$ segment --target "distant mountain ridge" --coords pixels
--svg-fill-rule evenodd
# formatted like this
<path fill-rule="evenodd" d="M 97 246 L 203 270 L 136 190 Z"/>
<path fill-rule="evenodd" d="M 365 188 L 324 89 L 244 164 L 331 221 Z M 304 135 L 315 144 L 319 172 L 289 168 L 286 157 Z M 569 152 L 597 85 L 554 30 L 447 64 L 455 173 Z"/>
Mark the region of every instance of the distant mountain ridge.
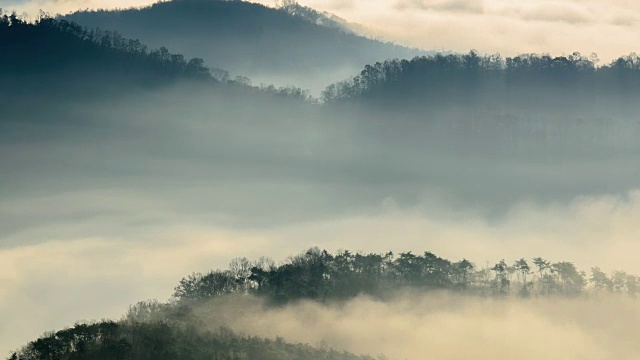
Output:
<path fill-rule="evenodd" d="M 84 29 L 75 23 L 43 17 L 32 23 L 26 22 L 14 14 L 9 15 L 0 13 L 0 81 L 3 85 L 2 97 L 27 98 L 37 94 L 54 97 L 64 94 L 81 97 L 91 94 L 108 92 L 117 93 L 132 87 L 153 87 L 181 80 L 215 82 L 216 80 L 200 58 L 187 59 L 182 55 L 169 52 L 166 48 L 150 49 L 139 41 L 124 38 L 116 32 Z"/>
<path fill-rule="evenodd" d="M 235 75 L 245 75 L 257 80 L 270 83 L 287 83 L 307 88 L 319 90 L 333 82 L 343 79 L 368 63 L 393 58 L 409 58 L 426 52 L 371 39 L 357 35 L 350 31 L 345 24 L 324 14 L 291 2 L 286 2 L 278 9 L 242 1 L 200 0 L 174 0 L 157 3 L 147 7 L 121 10 L 105 10 L 81 11 L 62 17 L 87 27 L 118 31 L 128 38 L 138 39 L 152 47 L 166 46 L 170 51 L 204 59 L 207 65 L 226 69 Z"/>
<path fill-rule="evenodd" d="M 363 102 L 370 105 L 377 104 L 393 108 L 410 105 L 429 109 L 467 106 L 484 109 L 500 109 L 520 112 L 524 110 L 540 113 L 541 109 L 565 112 L 581 109 L 592 115 L 598 112 L 625 109 L 634 113 L 636 108 L 635 98 L 640 91 L 640 57 L 634 53 L 620 57 L 608 64 L 598 66 L 594 60 L 577 52 L 570 55 L 553 57 L 547 54 L 526 54 L 504 58 L 499 55 L 482 55 L 472 51 L 466 54 L 456 54 L 416 57 L 409 60 L 393 60 L 367 65 L 357 75 L 327 87 L 322 97 L 325 102 Z"/>

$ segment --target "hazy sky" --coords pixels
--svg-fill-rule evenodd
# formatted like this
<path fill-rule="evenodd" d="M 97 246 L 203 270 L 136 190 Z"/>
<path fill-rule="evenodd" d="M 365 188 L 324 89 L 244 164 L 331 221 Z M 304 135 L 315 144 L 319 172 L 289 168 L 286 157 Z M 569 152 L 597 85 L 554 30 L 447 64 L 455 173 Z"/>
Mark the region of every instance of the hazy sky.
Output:
<path fill-rule="evenodd" d="M 484 53 L 499 52 L 506 55 L 531 52 L 549 52 L 553 54 L 567 54 L 577 51 L 587 54 L 594 52 L 604 61 L 638 50 L 636 46 L 640 31 L 640 2 L 624 0 L 376 0 L 300 0 L 301 4 L 334 13 L 350 21 L 363 25 L 373 34 L 386 40 L 428 49 L 463 51 L 474 49 Z M 136 6 L 155 2 L 147 0 L 10 0 L 3 2 L 5 8 L 15 8 L 35 14 L 40 7 L 52 13 L 59 12 L 63 13 L 83 8 L 106 8 Z M 275 5 L 275 0 L 258 0 L 262 4 Z"/>

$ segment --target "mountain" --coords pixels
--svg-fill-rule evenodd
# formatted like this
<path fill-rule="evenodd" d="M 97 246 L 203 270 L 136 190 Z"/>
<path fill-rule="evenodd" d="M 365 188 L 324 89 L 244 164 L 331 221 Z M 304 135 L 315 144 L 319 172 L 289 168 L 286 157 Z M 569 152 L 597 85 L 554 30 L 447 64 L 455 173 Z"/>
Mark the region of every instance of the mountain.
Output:
<path fill-rule="evenodd" d="M 166 46 L 171 50 L 193 57 L 204 58 L 207 65 L 223 68 L 235 74 L 246 75 L 260 82 L 297 85 L 317 92 L 332 82 L 340 80 L 366 64 L 392 58 L 409 58 L 425 52 L 378 41 L 354 34 L 341 20 L 289 2 L 279 9 L 242 1 L 204 0 L 176 0 L 157 3 L 148 7 L 117 10 L 80 11 L 63 17 L 86 27 L 117 31 L 130 38 L 138 39 L 153 47 Z"/>
<path fill-rule="evenodd" d="M 116 32 L 96 29 L 90 31 L 72 22 L 43 17 L 32 23 L 27 22 L 15 15 L 9 15 L 0 13 L 0 85 L 0 106 L 4 108 L 5 119 L 14 114 L 20 118 L 26 118 L 25 108 L 32 112 L 39 109 L 51 112 L 51 106 L 62 108 L 88 100 L 103 101 L 124 97 L 133 93 L 140 94 L 188 83 L 187 89 L 190 95 L 205 94 L 211 97 L 234 96 L 251 97 L 255 102 L 259 97 L 268 102 L 273 101 L 273 96 L 280 98 L 293 98 L 304 101 L 308 99 L 308 93 L 297 87 L 251 86 L 247 77 L 231 78 L 225 70 L 205 67 L 202 59 L 197 58 L 187 59 L 183 55 L 169 52 L 167 48 L 151 49 L 139 41 L 128 39 Z M 48 106 L 34 107 L 29 105 L 39 100 Z"/>
<path fill-rule="evenodd" d="M 182 55 L 170 53 L 166 48 L 151 50 L 138 41 L 129 40 L 114 32 L 88 31 L 71 22 L 44 17 L 33 23 L 28 23 L 13 15 L 0 15 L 0 43 L 3 44 L 0 51 L 0 80 L 4 86 L 3 96 L 19 98 L 25 95 L 32 96 L 39 94 L 55 96 L 65 93 L 77 95 L 87 95 L 94 92 L 120 92 L 127 87 L 152 87 L 182 80 L 215 82 L 214 78 L 200 59 L 187 60 Z"/>

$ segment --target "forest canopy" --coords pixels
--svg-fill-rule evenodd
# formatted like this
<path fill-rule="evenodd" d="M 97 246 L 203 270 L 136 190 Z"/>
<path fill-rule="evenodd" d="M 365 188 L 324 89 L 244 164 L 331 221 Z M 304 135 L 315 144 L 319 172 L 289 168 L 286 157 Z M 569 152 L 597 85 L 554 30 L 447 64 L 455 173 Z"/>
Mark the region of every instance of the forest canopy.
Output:
<path fill-rule="evenodd" d="M 65 93 L 82 96 L 104 92 L 121 94 L 135 88 L 152 88 L 186 81 L 209 85 L 224 84 L 243 89 L 245 95 L 260 93 L 311 101 L 308 91 L 290 85 L 277 87 L 265 84 L 254 86 L 249 78 L 242 76 L 231 77 L 228 71 L 222 69 L 206 67 L 202 58 L 187 59 L 183 55 L 172 53 L 165 47 L 151 49 L 140 41 L 126 38 L 116 31 L 87 28 L 63 19 L 54 19 L 42 11 L 35 21 L 29 23 L 14 13 L 8 14 L 0 10 L 0 41 L 3 45 L 0 49 L 0 77 L 6 97 L 23 100 L 25 94 L 31 97 L 37 93 L 51 98 Z"/>
<path fill-rule="evenodd" d="M 360 295 L 366 295 L 383 298 L 402 290 L 449 290 L 484 296 L 575 296 L 593 294 L 600 292 L 626 293 L 634 296 L 640 293 L 640 277 L 620 271 L 608 275 L 598 267 L 592 267 L 589 274 L 580 270 L 571 262 L 566 261 L 552 262 L 539 257 L 529 260 L 522 258 L 509 263 L 502 260 L 490 266 L 480 267 L 466 259 L 450 261 L 427 251 L 422 254 L 415 254 L 411 252 L 376 254 L 353 253 L 346 250 L 334 254 L 313 247 L 305 252 L 291 257 L 279 266 L 266 257 L 253 262 L 245 258 L 232 260 L 228 270 L 213 270 L 205 274 L 195 273 L 182 279 L 175 289 L 174 298 L 181 300 L 199 300 L 234 293 L 250 293 L 266 297 L 277 304 L 306 299 L 320 301 L 345 300 Z"/>
<path fill-rule="evenodd" d="M 585 106 L 592 104 L 633 103 L 640 92 L 640 57 L 634 52 L 599 67 L 596 54 L 587 57 L 577 52 L 567 56 L 551 56 L 547 54 L 526 54 L 506 58 L 499 55 L 482 55 L 472 51 L 466 54 L 444 54 L 416 57 L 410 60 L 395 59 L 368 65 L 356 76 L 329 86 L 321 96 L 325 102 L 361 101 L 371 105 L 381 101 L 385 105 L 399 105 L 405 103 L 419 103 L 425 106 L 452 105 L 473 105 L 519 107 L 536 106 L 542 102 L 549 106 L 570 107 L 578 104 Z"/>

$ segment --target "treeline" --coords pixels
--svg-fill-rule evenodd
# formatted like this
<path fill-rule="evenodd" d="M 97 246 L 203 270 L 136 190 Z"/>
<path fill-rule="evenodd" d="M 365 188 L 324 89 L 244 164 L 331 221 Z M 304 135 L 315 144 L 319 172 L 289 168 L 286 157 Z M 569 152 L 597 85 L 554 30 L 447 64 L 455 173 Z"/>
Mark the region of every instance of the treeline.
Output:
<path fill-rule="evenodd" d="M 149 79 L 152 75 L 155 79 L 161 76 L 169 78 L 185 77 L 195 79 L 212 79 L 211 74 L 202 59 L 195 58 L 188 60 L 179 54 L 173 54 L 163 47 L 154 51 L 137 40 L 126 39 L 117 32 L 97 29 L 89 30 L 71 22 L 53 19 L 43 12 L 34 23 L 25 22 L 15 14 L 3 14 L 0 9 L 0 41 L 3 45 L 0 49 L 0 73 L 6 76 L 16 76 L 23 75 L 34 76 L 62 69 L 69 75 L 86 70 L 97 72 L 117 71 L 139 79 Z"/>
<path fill-rule="evenodd" d="M 355 33 L 350 27 L 347 21 L 327 12 L 321 12 L 309 7 L 301 5 L 295 0 L 282 0 L 276 3 L 278 9 L 287 13 L 293 16 L 296 16 L 306 20 L 311 23 L 325 27 L 337 29 L 347 33 Z"/>
<path fill-rule="evenodd" d="M 255 295 L 267 300 L 266 305 L 278 305 L 297 300 L 328 301 L 347 300 L 361 294 L 384 299 L 404 290 L 446 290 L 468 295 L 505 297 L 564 296 L 571 297 L 611 293 L 635 296 L 640 294 L 640 277 L 617 271 L 609 275 L 596 266 L 589 273 L 579 271 L 572 262 L 551 262 L 538 257 L 531 260 L 519 259 L 509 264 L 504 260 L 481 268 L 466 259 L 453 262 L 429 252 L 419 255 L 406 253 L 363 254 L 344 251 L 332 254 L 317 248 L 312 248 L 277 265 L 269 257 L 251 261 L 245 258 L 233 259 L 228 270 L 217 270 L 202 274 L 192 274 L 182 279 L 176 288 L 172 299 L 165 303 L 154 300 L 140 302 L 132 306 L 120 321 L 103 320 L 99 322 L 79 323 L 70 328 L 47 333 L 11 354 L 8 360 L 194 360 L 206 359 L 225 360 L 271 359 L 288 360 L 318 359 L 329 360 L 375 360 L 367 355 L 360 356 L 323 347 L 317 348 L 308 345 L 287 343 L 281 338 L 269 339 L 235 333 L 225 325 L 224 315 L 233 317 L 233 311 L 242 311 L 250 304 L 239 301 L 247 295 Z M 219 320 L 202 315 L 203 306 L 221 312 Z M 228 294 L 238 296 L 211 303 L 204 302 Z"/>
<path fill-rule="evenodd" d="M 291 344 L 284 342 L 282 338 L 266 339 L 237 334 L 223 326 L 217 331 L 202 331 L 194 326 L 171 321 L 138 322 L 122 321 L 103 321 L 92 323 L 78 323 L 73 327 L 49 333 L 30 343 L 11 355 L 7 360 L 179 360 L 244 360 L 253 359 L 276 360 L 306 360 L 311 359 L 334 360 L 373 360 L 373 358 L 329 349 L 320 349 L 301 344 Z"/>
<path fill-rule="evenodd" d="M 448 104 L 468 105 L 480 103 L 487 105 L 511 104 L 516 105 L 529 104 L 539 108 L 541 99 L 549 105 L 574 105 L 573 100 L 580 99 L 585 105 L 589 100 L 607 98 L 622 101 L 635 99 L 640 92 L 640 57 L 634 53 L 619 58 L 603 66 L 598 66 L 597 56 L 586 57 L 577 52 L 571 55 L 553 57 L 549 55 L 529 54 L 504 58 L 499 55 L 480 56 L 475 50 L 465 54 L 454 54 L 416 57 L 410 60 L 390 60 L 366 66 L 358 75 L 327 87 L 322 96 L 324 102 L 341 102 L 349 100 L 396 102 L 410 102 L 419 101 L 425 105 Z"/>
<path fill-rule="evenodd" d="M 244 74 L 253 78 L 272 79 L 278 77 L 303 88 L 316 88 L 319 92 L 327 83 L 339 80 L 343 75 L 341 69 L 356 71 L 363 65 L 381 59 L 414 57 L 424 52 L 374 40 L 354 34 L 340 20 L 290 1 L 283 1 L 278 9 L 246 1 L 190 0 L 158 2 L 146 7 L 116 10 L 84 10 L 62 17 L 85 26 L 116 30 L 128 37 L 138 39 L 153 47 L 165 46 L 186 55 L 205 59 L 208 65 L 224 68 L 235 74 Z"/>
<path fill-rule="evenodd" d="M 531 260 L 521 259 L 508 263 L 503 260 L 491 266 L 480 267 L 465 259 L 455 262 L 440 257 L 430 252 L 419 255 L 408 252 L 395 255 L 391 252 L 384 254 L 362 254 L 345 251 L 334 254 L 314 248 L 293 257 L 277 267 L 273 261 L 265 258 L 252 262 L 245 258 L 232 261 L 229 269 L 211 271 L 205 274 L 195 273 L 183 278 L 175 289 L 174 298 L 188 301 L 199 300 L 234 293 L 244 294 L 248 293 L 266 297 L 276 303 L 306 299 L 319 301 L 346 300 L 361 294 L 383 298 L 405 289 L 426 290 L 447 290 L 484 296 L 575 296 L 608 292 L 635 295 L 640 294 L 640 277 L 619 271 L 609 275 L 596 266 L 588 273 L 578 270 L 572 262 L 551 262 L 538 257 Z"/>
<path fill-rule="evenodd" d="M 26 94 L 31 98 L 37 94 L 47 97 L 54 97 L 63 94 L 82 97 L 96 93 L 125 93 L 136 87 L 151 87 L 185 81 L 196 82 L 207 85 L 225 84 L 237 89 L 229 93 L 240 91 L 240 95 L 265 94 L 284 98 L 308 101 L 314 100 L 307 91 L 294 86 L 252 85 L 251 80 L 244 76 L 231 77 L 227 70 L 206 67 L 203 60 L 199 58 L 186 59 L 183 55 L 172 53 L 165 47 L 150 49 L 138 40 L 128 39 L 115 31 L 89 29 L 65 20 L 57 20 L 42 12 L 34 22 L 27 22 L 14 13 L 7 14 L 0 10 L 0 81 L 2 85 L 0 93 L 7 100 L 10 95 L 19 102 Z"/>

